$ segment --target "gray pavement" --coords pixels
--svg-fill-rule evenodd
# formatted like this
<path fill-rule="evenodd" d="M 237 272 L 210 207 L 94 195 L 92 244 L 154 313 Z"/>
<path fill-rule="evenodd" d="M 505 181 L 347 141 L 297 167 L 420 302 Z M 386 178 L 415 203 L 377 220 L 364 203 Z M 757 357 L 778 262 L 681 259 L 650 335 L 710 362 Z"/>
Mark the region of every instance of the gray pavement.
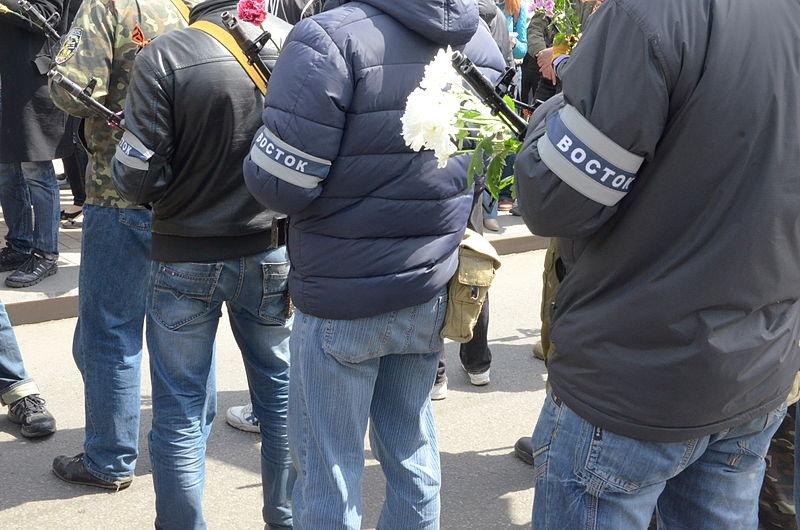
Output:
<path fill-rule="evenodd" d="M 455 530 L 521 528 L 530 526 L 532 494 L 532 469 L 513 457 L 513 445 L 519 436 L 529 435 L 544 398 L 544 365 L 531 356 L 531 346 L 538 336 L 541 278 L 544 250 L 504 256 L 498 279 L 492 290 L 490 342 L 494 356 L 491 385 L 482 388 L 470 387 L 459 365 L 457 344 L 446 345 L 450 391 L 447 400 L 434 403 L 443 467 L 442 528 Z M 84 426 L 82 381 L 70 355 L 74 318 L 15 328 L 28 370 L 38 382 L 59 424 L 59 432 L 47 441 L 25 441 L 0 409 L 0 529 L 37 529 L 152 528 L 154 509 L 151 472 L 146 440 L 151 414 L 150 386 L 145 355 L 142 388 L 141 454 L 132 487 L 120 493 L 111 493 L 62 483 L 51 474 L 50 463 L 55 455 L 80 453 Z M 211 529 L 262 529 L 258 436 L 237 431 L 224 424 L 224 409 L 248 402 L 246 383 L 241 359 L 227 324 L 222 323 L 218 337 L 217 382 L 219 393 L 218 417 L 208 446 L 205 514 Z M 370 457 L 364 476 L 364 528 L 375 527 L 383 496 L 384 483 L 378 462 Z"/>

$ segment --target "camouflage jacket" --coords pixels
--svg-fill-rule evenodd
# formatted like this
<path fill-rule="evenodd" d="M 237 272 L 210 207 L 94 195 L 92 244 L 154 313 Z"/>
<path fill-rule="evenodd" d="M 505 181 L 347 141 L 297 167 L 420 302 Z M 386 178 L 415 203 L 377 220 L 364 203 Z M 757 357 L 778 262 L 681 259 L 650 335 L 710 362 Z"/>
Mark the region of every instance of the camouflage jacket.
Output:
<path fill-rule="evenodd" d="M 84 0 L 55 60 L 55 68 L 65 76 L 84 87 L 93 76 L 98 81 L 93 96 L 112 111 L 122 111 L 136 53 L 152 39 L 168 31 L 186 26 L 186 21 L 171 0 Z M 87 203 L 102 207 L 131 208 L 136 207 L 120 197 L 111 181 L 111 166 L 116 146 L 123 133 L 107 125 L 103 119 L 93 114 L 83 105 L 57 86 L 51 83 L 51 96 L 56 105 L 69 114 L 85 118 L 85 138 L 90 157 L 86 178 Z M 189 8 L 193 2 L 186 2 Z"/>

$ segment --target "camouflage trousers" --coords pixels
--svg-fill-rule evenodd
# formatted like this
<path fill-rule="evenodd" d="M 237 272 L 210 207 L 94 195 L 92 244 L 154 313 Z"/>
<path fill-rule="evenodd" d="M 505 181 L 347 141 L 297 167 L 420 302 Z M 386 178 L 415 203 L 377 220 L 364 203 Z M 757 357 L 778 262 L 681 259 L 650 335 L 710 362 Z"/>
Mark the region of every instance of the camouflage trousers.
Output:
<path fill-rule="evenodd" d="M 790 406 L 787 411 L 787 415 L 772 440 L 766 459 L 766 471 L 759 501 L 759 528 L 764 530 L 773 529 L 797 529 L 796 515 L 794 497 L 795 465 L 795 434 L 796 406 Z"/>
<path fill-rule="evenodd" d="M 556 238 L 551 238 L 545 257 L 543 276 L 543 287 L 541 311 L 541 333 L 540 337 L 545 360 L 546 360 L 552 348 L 552 344 L 550 338 L 550 330 L 554 305 L 557 292 L 560 282 L 557 271 L 560 258 L 559 254 L 558 241 Z"/>

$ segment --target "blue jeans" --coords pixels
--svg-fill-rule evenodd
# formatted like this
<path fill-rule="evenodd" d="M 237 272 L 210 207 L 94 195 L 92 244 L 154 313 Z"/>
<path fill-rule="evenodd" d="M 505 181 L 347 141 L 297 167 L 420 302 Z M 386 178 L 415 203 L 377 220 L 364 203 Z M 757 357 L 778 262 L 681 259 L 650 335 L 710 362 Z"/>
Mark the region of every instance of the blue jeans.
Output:
<path fill-rule="evenodd" d="M 43 162 L 0 163 L 0 202 L 8 229 L 6 240 L 14 250 L 24 253 L 35 251 L 48 257 L 58 256 L 58 234 L 60 215 L 59 189 L 52 162 Z"/>
<path fill-rule="evenodd" d="M 298 312 L 291 341 L 292 356 L 289 425 L 290 446 L 298 475 L 293 494 L 295 528 L 302 530 L 360 529 L 361 525 L 362 474 L 365 460 L 363 439 L 370 419 L 370 446 L 386 477 L 386 496 L 377 529 L 434 530 L 439 528 L 440 498 L 440 465 L 434 420 L 429 396 L 443 344 L 441 333 L 448 294 L 443 290 L 437 297 L 423 304 L 369 318 L 353 320 L 326 320 Z"/>
<path fill-rule="evenodd" d="M 795 470 L 794 493 L 796 516 L 798 527 L 800 527 L 800 447 L 797 446 L 800 444 L 800 434 L 798 431 L 797 425 L 795 425 L 795 465 L 794 470 Z M 795 418 L 800 417 L 800 403 L 793 406 L 797 406 Z"/>
<path fill-rule="evenodd" d="M 294 479 L 289 450 L 286 424 L 289 388 L 289 339 L 292 322 L 287 287 L 289 265 L 285 246 L 251 256 L 212 263 L 153 263 L 151 288 L 147 318 L 147 339 L 150 356 L 153 393 L 153 424 L 149 439 L 156 501 L 156 529 L 206 529 L 202 511 L 205 470 L 205 448 L 216 412 L 215 363 L 215 340 L 222 304 L 226 301 L 232 330 L 243 357 L 254 411 L 261 425 L 261 466 L 264 501 L 263 519 L 271 527 L 290 527 L 292 523 L 290 494 Z"/>
<path fill-rule="evenodd" d="M 85 405 L 85 464 L 89 472 L 106 481 L 120 480 L 132 476 L 138 454 L 140 411 L 140 369 L 143 341 L 143 328 L 150 263 L 149 255 L 151 214 L 146 210 L 120 209 L 85 205 L 83 231 L 79 280 L 79 315 L 73 342 L 73 355 L 84 381 Z"/>
<path fill-rule="evenodd" d="M 647 442 L 618 435 L 594 426 L 579 416 L 551 394 L 547 397 L 533 435 L 535 490 L 533 510 L 533 528 L 539 530 L 574 528 L 591 529 L 647 529 L 655 510 L 659 528 L 754 529 L 758 527 L 758 501 L 765 468 L 764 459 L 773 436 L 786 412 L 785 405 L 768 414 L 745 424 L 714 435 L 677 443 Z"/>
<path fill-rule="evenodd" d="M 38 389 L 33 381 L 28 375 L 24 367 L 19 347 L 4 304 L 0 300 L 0 404 L 9 405 L 26 396 L 39 393 Z"/>

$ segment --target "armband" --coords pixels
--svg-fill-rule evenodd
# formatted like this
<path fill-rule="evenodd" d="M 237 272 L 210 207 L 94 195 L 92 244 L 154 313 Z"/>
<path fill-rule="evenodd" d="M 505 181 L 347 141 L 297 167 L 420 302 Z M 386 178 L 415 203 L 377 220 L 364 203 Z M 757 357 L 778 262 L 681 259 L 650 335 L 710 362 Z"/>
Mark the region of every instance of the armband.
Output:
<path fill-rule="evenodd" d="M 306 153 L 290 145 L 276 137 L 268 128 L 262 127 L 255 139 L 250 152 L 252 162 L 271 175 L 290 184 L 307 189 L 315 189 L 327 176 L 331 166 L 331 162 Z"/>
<path fill-rule="evenodd" d="M 546 132 L 538 141 L 537 147 L 542 160 L 549 169 L 568 185 L 586 197 L 605 206 L 614 206 L 629 192 L 636 179 L 637 173 L 643 162 L 644 158 L 629 152 L 610 139 L 579 113 L 575 107 L 568 105 L 547 119 Z"/>
<path fill-rule="evenodd" d="M 143 145 L 140 139 L 135 136 L 131 132 L 126 130 L 116 148 L 115 157 L 120 163 L 131 168 L 145 171 L 149 169 L 149 161 L 155 153 Z"/>

